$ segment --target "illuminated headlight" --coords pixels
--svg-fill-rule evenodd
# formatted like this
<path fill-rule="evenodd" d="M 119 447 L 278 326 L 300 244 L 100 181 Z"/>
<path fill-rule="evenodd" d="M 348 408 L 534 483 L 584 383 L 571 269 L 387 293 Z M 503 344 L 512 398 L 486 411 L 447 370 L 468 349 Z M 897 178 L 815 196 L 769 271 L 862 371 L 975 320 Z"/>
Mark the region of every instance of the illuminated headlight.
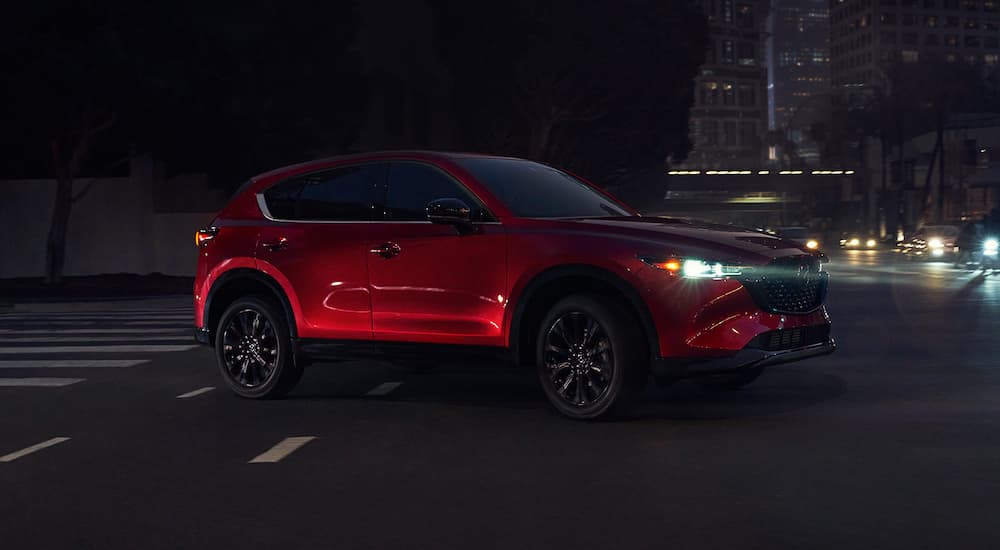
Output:
<path fill-rule="evenodd" d="M 942 249 L 944 245 L 943 241 L 939 238 L 931 238 L 928 242 L 928 246 L 933 249 Z"/>
<path fill-rule="evenodd" d="M 868 248 L 872 248 L 876 247 L 877 243 L 875 239 L 868 239 L 866 242 L 866 247 Z"/>
<path fill-rule="evenodd" d="M 841 239 L 839 242 L 839 243 L 841 246 L 845 246 L 847 244 L 847 240 L 845 239 Z"/>
<path fill-rule="evenodd" d="M 711 263 L 703 260 L 690 259 L 683 261 L 681 273 L 684 277 L 691 278 L 721 278 L 741 275 L 741 268 L 734 266 L 727 266 L 720 263 Z"/>
<path fill-rule="evenodd" d="M 808 240 L 806 244 L 806 248 L 813 250 L 818 249 L 819 245 L 818 241 L 814 240 Z"/>
<path fill-rule="evenodd" d="M 985 239 L 983 253 L 988 256 L 997 256 L 1000 249 L 1000 242 L 996 239 Z"/>
<path fill-rule="evenodd" d="M 719 279 L 741 275 L 743 270 L 741 267 L 697 259 L 689 259 L 671 258 L 663 259 L 644 256 L 640 256 L 641 261 L 659 270 L 668 272 L 672 275 L 679 275 L 686 278 L 702 278 Z"/>
<path fill-rule="evenodd" d="M 848 246 L 855 247 L 860 245 L 860 239 L 856 238 L 853 238 L 848 241 Z"/>
<path fill-rule="evenodd" d="M 944 249 L 942 248 L 933 248 L 932 251 L 932 255 L 935 256 L 943 256 L 944 254 Z"/>

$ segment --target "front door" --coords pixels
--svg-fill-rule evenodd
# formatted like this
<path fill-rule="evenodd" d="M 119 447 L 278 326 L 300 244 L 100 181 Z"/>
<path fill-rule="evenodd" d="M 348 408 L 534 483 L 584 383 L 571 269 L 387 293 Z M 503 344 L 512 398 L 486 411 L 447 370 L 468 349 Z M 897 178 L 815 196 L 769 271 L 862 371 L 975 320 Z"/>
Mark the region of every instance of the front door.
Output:
<path fill-rule="evenodd" d="M 437 343 L 495 346 L 503 346 L 502 325 L 507 296 L 506 265 L 506 236 L 502 226 L 495 222 L 478 223 L 469 231 L 460 231 L 454 226 L 430 223 L 426 216 L 426 205 L 434 199 L 458 198 L 470 206 L 484 219 L 490 219 L 480 201 L 459 182 L 437 168 L 427 164 L 401 161 L 391 163 L 384 203 L 384 222 L 376 224 L 370 241 L 368 262 L 373 316 L 374 338 L 378 341 L 413 341 Z"/>
<path fill-rule="evenodd" d="M 336 168 L 289 179 L 262 192 L 260 203 L 271 223 L 261 228 L 257 248 L 258 268 L 269 274 L 293 292 L 301 312 L 297 333 L 303 338 L 370 340 L 372 333 L 371 303 L 366 266 L 372 221 L 377 194 L 381 193 L 387 164 L 371 163 Z"/>

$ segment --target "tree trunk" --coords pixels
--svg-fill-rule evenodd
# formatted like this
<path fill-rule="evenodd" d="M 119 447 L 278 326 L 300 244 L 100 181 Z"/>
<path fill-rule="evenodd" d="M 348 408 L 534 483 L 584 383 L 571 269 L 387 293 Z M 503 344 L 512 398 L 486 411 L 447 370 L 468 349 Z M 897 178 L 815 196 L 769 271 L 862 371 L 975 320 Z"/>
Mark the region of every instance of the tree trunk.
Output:
<path fill-rule="evenodd" d="M 549 119 L 544 119 L 537 122 L 531 132 L 528 155 L 530 159 L 538 161 L 545 160 L 553 127 L 553 123 Z"/>
<path fill-rule="evenodd" d="M 940 221 L 940 213 L 935 211 L 935 206 L 934 195 L 932 192 L 932 184 L 933 176 L 937 159 L 943 145 L 943 128 L 939 127 L 938 129 L 935 143 L 926 175 L 924 184 L 923 213 L 920 221 L 920 225 L 929 222 L 933 220 Z M 943 189 L 939 189 L 939 193 L 943 193 Z"/>
<path fill-rule="evenodd" d="M 46 246 L 46 262 L 45 283 L 50 284 L 59 284 L 62 279 L 65 255 L 67 231 L 71 208 L 73 181 L 71 177 L 62 177 L 57 180 L 57 187 L 55 195 L 53 213 Z"/>
<path fill-rule="evenodd" d="M 63 273 L 68 225 L 73 199 L 73 177 L 71 168 L 67 165 L 58 141 L 52 141 L 52 158 L 55 169 L 57 185 L 54 197 L 53 211 L 46 243 L 46 255 L 45 280 L 46 284 L 57 284 L 61 282 Z"/>

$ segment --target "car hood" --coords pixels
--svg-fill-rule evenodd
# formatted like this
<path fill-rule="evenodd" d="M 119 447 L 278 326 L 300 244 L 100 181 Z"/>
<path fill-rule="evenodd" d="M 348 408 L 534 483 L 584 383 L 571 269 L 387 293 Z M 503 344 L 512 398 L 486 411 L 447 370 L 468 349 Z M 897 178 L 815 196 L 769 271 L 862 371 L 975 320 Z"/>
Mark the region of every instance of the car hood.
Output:
<path fill-rule="evenodd" d="M 564 221 L 582 230 L 592 230 L 601 234 L 616 233 L 624 237 L 645 241 L 667 249 L 671 253 L 682 255 L 694 254 L 709 255 L 716 259 L 740 259 L 762 262 L 778 257 L 813 253 L 802 248 L 802 244 L 757 231 L 731 226 L 681 220 L 669 218 L 643 217 L 616 217 L 612 218 L 589 218 Z"/>

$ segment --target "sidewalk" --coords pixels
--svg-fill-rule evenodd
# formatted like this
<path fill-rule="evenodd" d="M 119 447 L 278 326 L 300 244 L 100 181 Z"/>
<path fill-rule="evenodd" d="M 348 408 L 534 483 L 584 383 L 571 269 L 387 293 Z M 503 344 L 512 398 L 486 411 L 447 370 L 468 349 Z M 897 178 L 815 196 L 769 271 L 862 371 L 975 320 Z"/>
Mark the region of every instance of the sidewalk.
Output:
<path fill-rule="evenodd" d="M 192 296 L 193 278 L 167 276 L 156 274 L 148 275 L 115 274 L 108 275 L 77 277 L 66 277 L 60 285 L 48 286 L 39 278 L 0 279 L 0 312 L 15 310 L 35 310 L 39 311 L 56 310 L 67 311 L 76 307 L 93 308 L 94 302 L 117 303 L 118 309 L 127 308 L 128 302 L 140 300 L 160 299 L 175 303 L 181 300 L 189 302 Z"/>

